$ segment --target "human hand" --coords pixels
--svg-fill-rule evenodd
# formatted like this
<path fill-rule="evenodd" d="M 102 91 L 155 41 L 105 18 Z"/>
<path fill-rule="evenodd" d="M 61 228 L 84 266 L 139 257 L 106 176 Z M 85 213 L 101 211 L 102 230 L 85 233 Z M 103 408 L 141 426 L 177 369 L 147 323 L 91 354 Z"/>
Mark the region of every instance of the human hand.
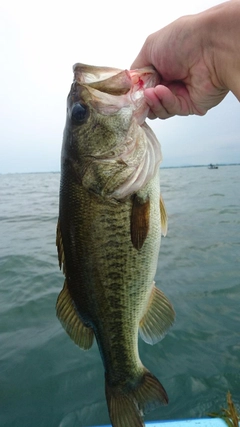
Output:
<path fill-rule="evenodd" d="M 171 24 L 148 37 L 139 54 L 130 68 L 139 68 L 149 65 L 153 65 L 161 76 L 161 85 L 145 90 L 145 97 L 150 107 L 149 119 L 158 117 L 164 119 L 177 115 L 183 116 L 191 114 L 204 115 L 208 110 L 221 102 L 231 88 L 226 71 L 228 56 L 227 47 L 225 54 L 225 62 L 223 57 L 225 44 L 219 42 L 220 29 L 223 34 L 226 29 L 225 38 L 229 36 L 228 29 L 230 18 L 226 12 L 236 13 L 236 8 L 240 18 L 240 1 L 231 1 L 215 7 L 197 15 L 193 15 L 180 18 Z M 239 33 L 234 35 L 239 37 Z M 239 20 L 237 26 L 239 29 Z"/>

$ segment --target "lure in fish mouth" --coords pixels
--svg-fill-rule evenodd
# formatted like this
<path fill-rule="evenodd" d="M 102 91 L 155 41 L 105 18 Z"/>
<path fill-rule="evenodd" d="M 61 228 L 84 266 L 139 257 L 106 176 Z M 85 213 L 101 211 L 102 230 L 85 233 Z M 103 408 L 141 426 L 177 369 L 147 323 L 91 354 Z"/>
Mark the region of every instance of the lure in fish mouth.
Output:
<path fill-rule="evenodd" d="M 159 381 L 142 365 L 138 351 L 138 333 L 147 343 L 154 344 L 164 337 L 174 320 L 175 313 L 166 296 L 155 286 L 154 277 L 156 272 L 161 235 L 167 233 L 167 216 L 160 192 L 159 167 L 161 160 L 161 149 L 156 137 L 145 121 L 149 109 L 144 99 L 144 88 L 158 84 L 158 74 L 150 67 L 131 71 L 77 64 L 74 67 L 74 80 L 67 100 L 67 115 L 62 147 L 59 216 L 57 228 L 57 241 L 59 264 L 65 276 L 64 286 L 57 300 L 57 315 L 66 331 L 77 345 L 86 350 L 90 348 L 95 337 L 97 341 L 105 371 L 105 389 L 110 419 L 114 427 L 144 427 L 143 415 L 153 409 L 168 402 L 167 393 Z"/>

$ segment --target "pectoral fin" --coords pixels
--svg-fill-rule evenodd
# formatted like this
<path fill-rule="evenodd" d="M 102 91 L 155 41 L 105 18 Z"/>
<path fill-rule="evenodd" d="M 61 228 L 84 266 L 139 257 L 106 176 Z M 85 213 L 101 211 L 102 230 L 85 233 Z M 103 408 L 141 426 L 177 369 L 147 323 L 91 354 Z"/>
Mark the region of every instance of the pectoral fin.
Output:
<path fill-rule="evenodd" d="M 80 347 L 85 350 L 88 350 L 92 346 L 94 338 L 94 333 L 92 329 L 88 327 L 86 327 L 79 317 L 72 299 L 67 286 L 67 282 L 65 280 L 64 286 L 58 297 L 56 308 L 57 312 L 57 316 L 62 324 L 62 325 L 73 341 Z"/>
<path fill-rule="evenodd" d="M 161 194 L 160 199 L 160 209 L 161 221 L 161 225 L 162 235 L 165 237 L 167 235 L 168 225 L 168 218 L 164 202 Z"/>
<path fill-rule="evenodd" d="M 139 331 L 141 336 L 144 341 L 152 345 L 156 343 L 162 339 L 165 335 L 170 327 L 174 323 L 175 314 L 174 310 L 170 302 L 167 298 L 162 291 L 161 291 L 155 286 L 153 286 L 146 311 L 141 320 L 139 326 Z"/>
<path fill-rule="evenodd" d="M 137 250 L 141 249 L 146 238 L 148 233 L 149 227 L 150 205 L 149 197 L 146 201 L 142 201 L 137 195 L 134 195 L 132 200 L 133 200 L 132 210 L 131 217 L 131 240 L 133 245 Z"/>

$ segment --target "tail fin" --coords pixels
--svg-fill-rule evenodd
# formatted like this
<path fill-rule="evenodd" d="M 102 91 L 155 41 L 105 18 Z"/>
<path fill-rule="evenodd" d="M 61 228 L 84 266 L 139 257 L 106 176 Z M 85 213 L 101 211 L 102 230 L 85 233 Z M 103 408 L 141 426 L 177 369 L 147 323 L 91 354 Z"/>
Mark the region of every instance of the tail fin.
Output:
<path fill-rule="evenodd" d="M 161 384 L 154 375 L 151 374 L 145 367 L 143 374 L 135 384 L 131 383 L 131 385 L 117 386 L 112 387 L 106 382 L 106 396 L 110 419 L 113 427 L 143 427 L 145 426 L 143 418 L 144 414 L 153 410 L 159 406 L 168 403 L 167 393 Z"/>

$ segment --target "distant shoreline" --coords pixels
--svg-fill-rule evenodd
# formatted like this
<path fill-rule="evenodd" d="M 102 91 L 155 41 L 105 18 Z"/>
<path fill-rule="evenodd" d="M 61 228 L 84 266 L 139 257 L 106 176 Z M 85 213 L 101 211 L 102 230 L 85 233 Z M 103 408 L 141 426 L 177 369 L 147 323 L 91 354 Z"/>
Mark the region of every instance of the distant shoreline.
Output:
<path fill-rule="evenodd" d="M 194 168 L 205 167 L 205 168 L 209 166 L 211 164 L 208 164 L 204 165 L 191 165 L 173 166 L 161 166 L 161 169 L 170 169 L 175 168 L 173 169 L 180 168 Z M 239 166 L 240 164 L 240 163 L 216 163 L 216 164 L 218 167 L 233 166 Z M 215 163 L 213 164 L 215 165 Z"/>
<path fill-rule="evenodd" d="M 58 174 L 61 172 L 59 171 L 33 171 L 31 172 L 9 172 L 1 173 L 0 171 L 0 175 L 6 175 L 25 174 L 47 174 L 49 173 L 54 174 Z M 206 168 L 210 165 L 209 164 L 206 164 L 202 165 L 191 165 L 171 166 L 161 166 L 161 169 L 170 169 L 189 168 Z M 217 163 L 215 164 L 219 167 L 232 166 L 239 166 L 240 164 L 240 163 Z"/>

